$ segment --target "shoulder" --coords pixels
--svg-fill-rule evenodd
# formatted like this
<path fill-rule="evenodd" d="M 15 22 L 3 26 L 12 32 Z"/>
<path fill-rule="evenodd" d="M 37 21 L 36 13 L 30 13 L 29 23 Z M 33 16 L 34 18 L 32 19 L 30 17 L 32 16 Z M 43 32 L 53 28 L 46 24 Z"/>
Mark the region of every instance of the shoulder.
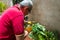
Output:
<path fill-rule="evenodd" d="M 8 9 L 7 9 L 4 13 L 7 15 L 12 19 L 17 16 L 21 16 L 22 15 L 23 17 L 23 12 L 18 10 L 16 7 L 12 7 Z"/>

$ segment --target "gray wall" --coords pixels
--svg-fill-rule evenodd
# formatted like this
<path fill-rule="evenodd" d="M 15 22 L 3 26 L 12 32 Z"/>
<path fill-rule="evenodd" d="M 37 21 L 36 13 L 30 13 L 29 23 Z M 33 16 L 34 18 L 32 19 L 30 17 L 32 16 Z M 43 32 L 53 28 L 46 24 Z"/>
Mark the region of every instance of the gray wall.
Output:
<path fill-rule="evenodd" d="M 34 20 L 46 26 L 47 29 L 52 30 L 58 30 L 60 33 L 60 0 L 32 0 L 34 3 L 33 9 L 31 14 L 29 16 L 29 20 Z"/>

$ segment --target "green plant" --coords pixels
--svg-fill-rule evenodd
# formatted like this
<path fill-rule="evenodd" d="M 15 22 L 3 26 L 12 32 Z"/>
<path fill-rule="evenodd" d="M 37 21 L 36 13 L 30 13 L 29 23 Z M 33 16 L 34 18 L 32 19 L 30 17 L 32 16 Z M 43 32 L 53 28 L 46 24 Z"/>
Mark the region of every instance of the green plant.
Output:
<path fill-rule="evenodd" d="M 6 4 L 5 4 L 2 2 L 0 2 L 0 12 L 3 12 L 6 8 Z"/>
<path fill-rule="evenodd" d="M 53 32 L 46 30 L 45 26 L 38 24 L 40 23 L 36 23 L 32 25 L 32 30 L 29 34 L 29 37 L 33 39 L 34 40 L 58 40 L 58 37 L 57 32 Z"/>

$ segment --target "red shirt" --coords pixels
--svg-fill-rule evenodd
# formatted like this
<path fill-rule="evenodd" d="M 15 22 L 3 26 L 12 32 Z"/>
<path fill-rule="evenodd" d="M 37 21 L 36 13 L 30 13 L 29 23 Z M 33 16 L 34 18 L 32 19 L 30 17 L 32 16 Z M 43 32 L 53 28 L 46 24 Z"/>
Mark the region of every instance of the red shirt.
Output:
<path fill-rule="evenodd" d="M 0 40 L 15 40 L 15 34 L 18 35 L 23 33 L 24 31 L 24 16 L 22 11 L 21 10 L 17 10 L 19 9 L 15 6 L 13 7 L 12 7 L 8 9 L 1 15 L 0 20 Z"/>

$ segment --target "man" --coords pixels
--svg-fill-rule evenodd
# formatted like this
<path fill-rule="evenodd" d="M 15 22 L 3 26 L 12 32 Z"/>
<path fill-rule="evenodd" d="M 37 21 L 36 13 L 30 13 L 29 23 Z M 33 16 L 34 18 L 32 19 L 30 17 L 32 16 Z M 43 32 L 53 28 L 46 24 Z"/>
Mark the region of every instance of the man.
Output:
<path fill-rule="evenodd" d="M 5 10 L 5 13 L 4 11 L 0 18 L 0 40 L 24 40 L 24 35 L 23 37 L 24 33 L 24 16 L 28 14 L 28 12 L 30 12 L 32 8 L 32 1 L 28 1 L 28 0 L 27 1 L 25 0 L 23 1 L 18 4 L 14 5 L 15 6 L 8 8 L 9 9 Z"/>

